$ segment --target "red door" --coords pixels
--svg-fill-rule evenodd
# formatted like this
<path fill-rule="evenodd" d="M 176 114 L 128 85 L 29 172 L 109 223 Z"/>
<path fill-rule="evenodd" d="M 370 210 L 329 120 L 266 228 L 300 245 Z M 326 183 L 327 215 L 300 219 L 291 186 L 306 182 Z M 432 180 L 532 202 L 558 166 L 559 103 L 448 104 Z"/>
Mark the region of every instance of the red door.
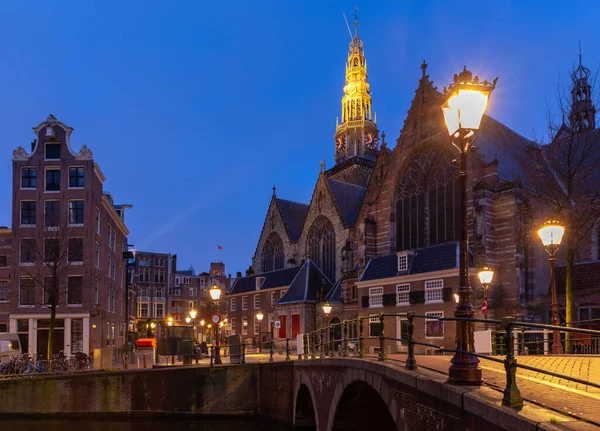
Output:
<path fill-rule="evenodd" d="M 278 318 L 280 325 L 278 336 L 280 339 L 284 339 L 287 337 L 286 328 L 286 315 L 279 315 Z"/>
<path fill-rule="evenodd" d="M 293 314 L 292 317 L 292 330 L 291 328 L 292 334 L 292 338 L 296 338 L 296 337 L 300 332 L 300 314 Z"/>

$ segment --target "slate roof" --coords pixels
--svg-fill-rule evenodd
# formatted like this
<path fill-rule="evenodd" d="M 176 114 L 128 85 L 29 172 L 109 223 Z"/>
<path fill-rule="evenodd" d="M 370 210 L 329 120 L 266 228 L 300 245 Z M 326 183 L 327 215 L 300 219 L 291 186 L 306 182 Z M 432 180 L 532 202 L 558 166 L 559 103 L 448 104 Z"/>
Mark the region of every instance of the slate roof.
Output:
<path fill-rule="evenodd" d="M 459 244 L 456 242 L 442 244 L 413 250 L 408 255 L 408 269 L 402 272 L 398 272 L 398 261 L 396 253 L 384 256 L 372 258 L 368 263 L 359 280 L 364 281 L 388 278 L 404 275 L 410 275 L 455 268 L 458 268 L 458 258 Z"/>
<path fill-rule="evenodd" d="M 287 268 L 273 271 L 240 278 L 236 279 L 229 293 L 229 295 L 250 292 L 256 290 L 256 277 L 266 277 L 262 284 L 260 290 L 271 289 L 273 288 L 289 286 L 296 276 L 301 267 L 296 265 L 295 267 Z"/>
<path fill-rule="evenodd" d="M 334 199 L 340 211 L 345 226 L 348 227 L 353 226 L 361 206 L 366 190 L 366 188 L 349 183 L 347 183 L 331 179 L 327 179 L 329 187 L 334 197 Z"/>
<path fill-rule="evenodd" d="M 573 293 L 575 294 L 592 289 L 600 289 L 600 261 L 589 261 L 587 262 L 578 262 L 574 264 L 573 279 Z M 557 295 L 560 296 L 565 294 L 566 275 L 566 265 L 556 265 L 556 281 Z M 551 287 L 549 287 L 548 292 L 549 297 L 551 294 Z"/>
<path fill-rule="evenodd" d="M 342 298 L 342 295 L 341 280 L 338 280 L 329 292 L 324 298 L 325 301 L 332 303 L 340 303 Z"/>
<path fill-rule="evenodd" d="M 175 272 L 176 274 L 180 275 L 195 276 L 194 271 L 192 270 L 179 270 Z"/>
<path fill-rule="evenodd" d="M 302 232 L 304 223 L 309 207 L 309 205 L 284 199 L 276 198 L 277 203 L 282 217 L 290 236 L 291 241 L 294 242 L 298 240 Z"/>
<path fill-rule="evenodd" d="M 320 297 L 322 291 L 322 297 L 325 298 L 333 286 L 328 279 L 312 261 L 311 259 L 307 259 L 300 269 L 284 295 L 277 301 L 277 305 L 308 302 L 316 302 Z"/>

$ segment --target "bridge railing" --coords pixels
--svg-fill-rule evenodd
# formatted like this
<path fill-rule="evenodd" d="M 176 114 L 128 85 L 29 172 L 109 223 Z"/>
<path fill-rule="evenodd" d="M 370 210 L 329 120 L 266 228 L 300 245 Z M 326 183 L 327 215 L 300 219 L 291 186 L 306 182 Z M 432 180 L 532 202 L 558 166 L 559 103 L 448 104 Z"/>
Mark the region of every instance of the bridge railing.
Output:
<path fill-rule="evenodd" d="M 506 376 L 506 385 L 502 402 L 505 406 L 520 407 L 524 404 L 520 391 L 517 386 L 516 373 L 518 368 L 544 374 L 577 383 L 600 389 L 600 384 L 590 381 L 518 363 L 514 353 L 519 347 L 519 341 L 514 339 L 516 333 L 522 334 L 524 344 L 526 331 L 545 334 L 543 342 L 548 343 L 548 331 L 558 331 L 586 336 L 580 340 L 592 340 L 594 346 L 600 339 L 600 331 L 592 329 L 568 327 L 518 321 L 509 317 L 501 320 L 451 317 L 437 317 L 409 312 L 405 313 L 379 313 L 378 360 L 387 361 L 386 342 L 391 341 L 406 343 L 407 347 L 407 358 L 404 366 L 411 371 L 417 369 L 417 359 L 415 353 L 415 345 L 436 349 L 441 352 L 460 353 L 503 364 Z M 496 352 L 503 356 L 503 360 L 496 356 L 450 348 L 435 344 L 415 340 L 414 335 L 415 319 L 422 319 L 443 321 L 466 321 L 473 324 L 478 323 L 500 327 L 502 331 L 502 349 L 496 348 Z M 316 350 L 320 349 L 320 357 L 325 357 L 325 346 L 329 344 L 330 355 L 335 355 L 334 342 L 342 342 L 342 357 L 349 357 L 348 346 L 350 342 L 356 341 L 358 345 L 358 356 L 364 357 L 364 344 L 363 317 L 357 318 L 330 325 L 311 332 L 304 335 L 304 359 L 308 359 L 309 349 L 311 359 L 316 359 Z M 401 338 L 385 336 L 385 317 L 401 318 L 408 320 L 406 336 Z M 342 324 L 341 338 L 335 338 L 335 328 Z M 355 325 L 356 332 L 349 331 L 349 325 Z M 325 330 L 329 330 L 329 339 L 325 335 Z"/>

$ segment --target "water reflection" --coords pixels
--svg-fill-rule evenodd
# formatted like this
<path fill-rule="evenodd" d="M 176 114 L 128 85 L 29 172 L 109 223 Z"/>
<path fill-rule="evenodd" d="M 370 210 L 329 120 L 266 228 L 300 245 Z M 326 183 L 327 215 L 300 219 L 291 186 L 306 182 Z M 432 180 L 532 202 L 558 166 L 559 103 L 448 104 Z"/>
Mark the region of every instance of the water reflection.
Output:
<path fill-rule="evenodd" d="M 135 420 L 127 421 L 93 421 L 75 420 L 71 421 L 59 420 L 44 420 L 33 419 L 29 420 L 18 420 L 0 421 L 0 429 L 4 430 L 25 431 L 162 431 L 166 430 L 189 431 L 240 431 L 255 430 L 288 431 L 294 428 L 276 423 L 259 421 L 252 419 L 227 420 L 217 421 L 210 420 L 196 421 L 139 421 Z"/>

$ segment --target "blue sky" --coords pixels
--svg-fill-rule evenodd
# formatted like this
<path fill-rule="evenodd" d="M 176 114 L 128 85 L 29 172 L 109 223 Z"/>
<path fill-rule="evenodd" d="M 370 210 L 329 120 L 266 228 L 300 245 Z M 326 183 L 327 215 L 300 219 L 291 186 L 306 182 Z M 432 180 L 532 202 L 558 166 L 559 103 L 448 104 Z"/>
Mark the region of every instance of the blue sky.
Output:
<path fill-rule="evenodd" d="M 217 244 L 224 246 L 220 256 L 232 274 L 249 266 L 275 183 L 280 197 L 308 203 L 323 158 L 332 166 L 335 119 L 339 115 L 348 37 L 341 11 L 350 16 L 357 3 L 378 126 L 391 144 L 396 141 L 420 75 L 420 63 L 426 58 L 432 80 L 442 89 L 465 64 L 484 79 L 500 78 L 488 113 L 527 137 L 545 134 L 546 106 L 552 102 L 557 83 L 568 83 L 569 71 L 576 60 L 578 39 L 582 41 L 584 63 L 594 71 L 600 66 L 599 34 L 600 3 L 596 1 L 387 1 L 256 1 L 189 2 L 154 1 L 116 2 L 106 1 L 23 1 L 2 3 L 0 35 L 0 118 L 4 118 L 0 162 L 0 225 L 10 224 L 12 150 L 20 145 L 27 147 L 33 138 L 31 128 L 51 113 L 73 128 L 72 146 L 88 145 L 107 177 L 105 189 L 112 192 L 117 202 L 135 205 L 127 216 L 131 243 L 143 250 L 178 253 L 180 266 L 204 270 L 217 256 Z"/>

